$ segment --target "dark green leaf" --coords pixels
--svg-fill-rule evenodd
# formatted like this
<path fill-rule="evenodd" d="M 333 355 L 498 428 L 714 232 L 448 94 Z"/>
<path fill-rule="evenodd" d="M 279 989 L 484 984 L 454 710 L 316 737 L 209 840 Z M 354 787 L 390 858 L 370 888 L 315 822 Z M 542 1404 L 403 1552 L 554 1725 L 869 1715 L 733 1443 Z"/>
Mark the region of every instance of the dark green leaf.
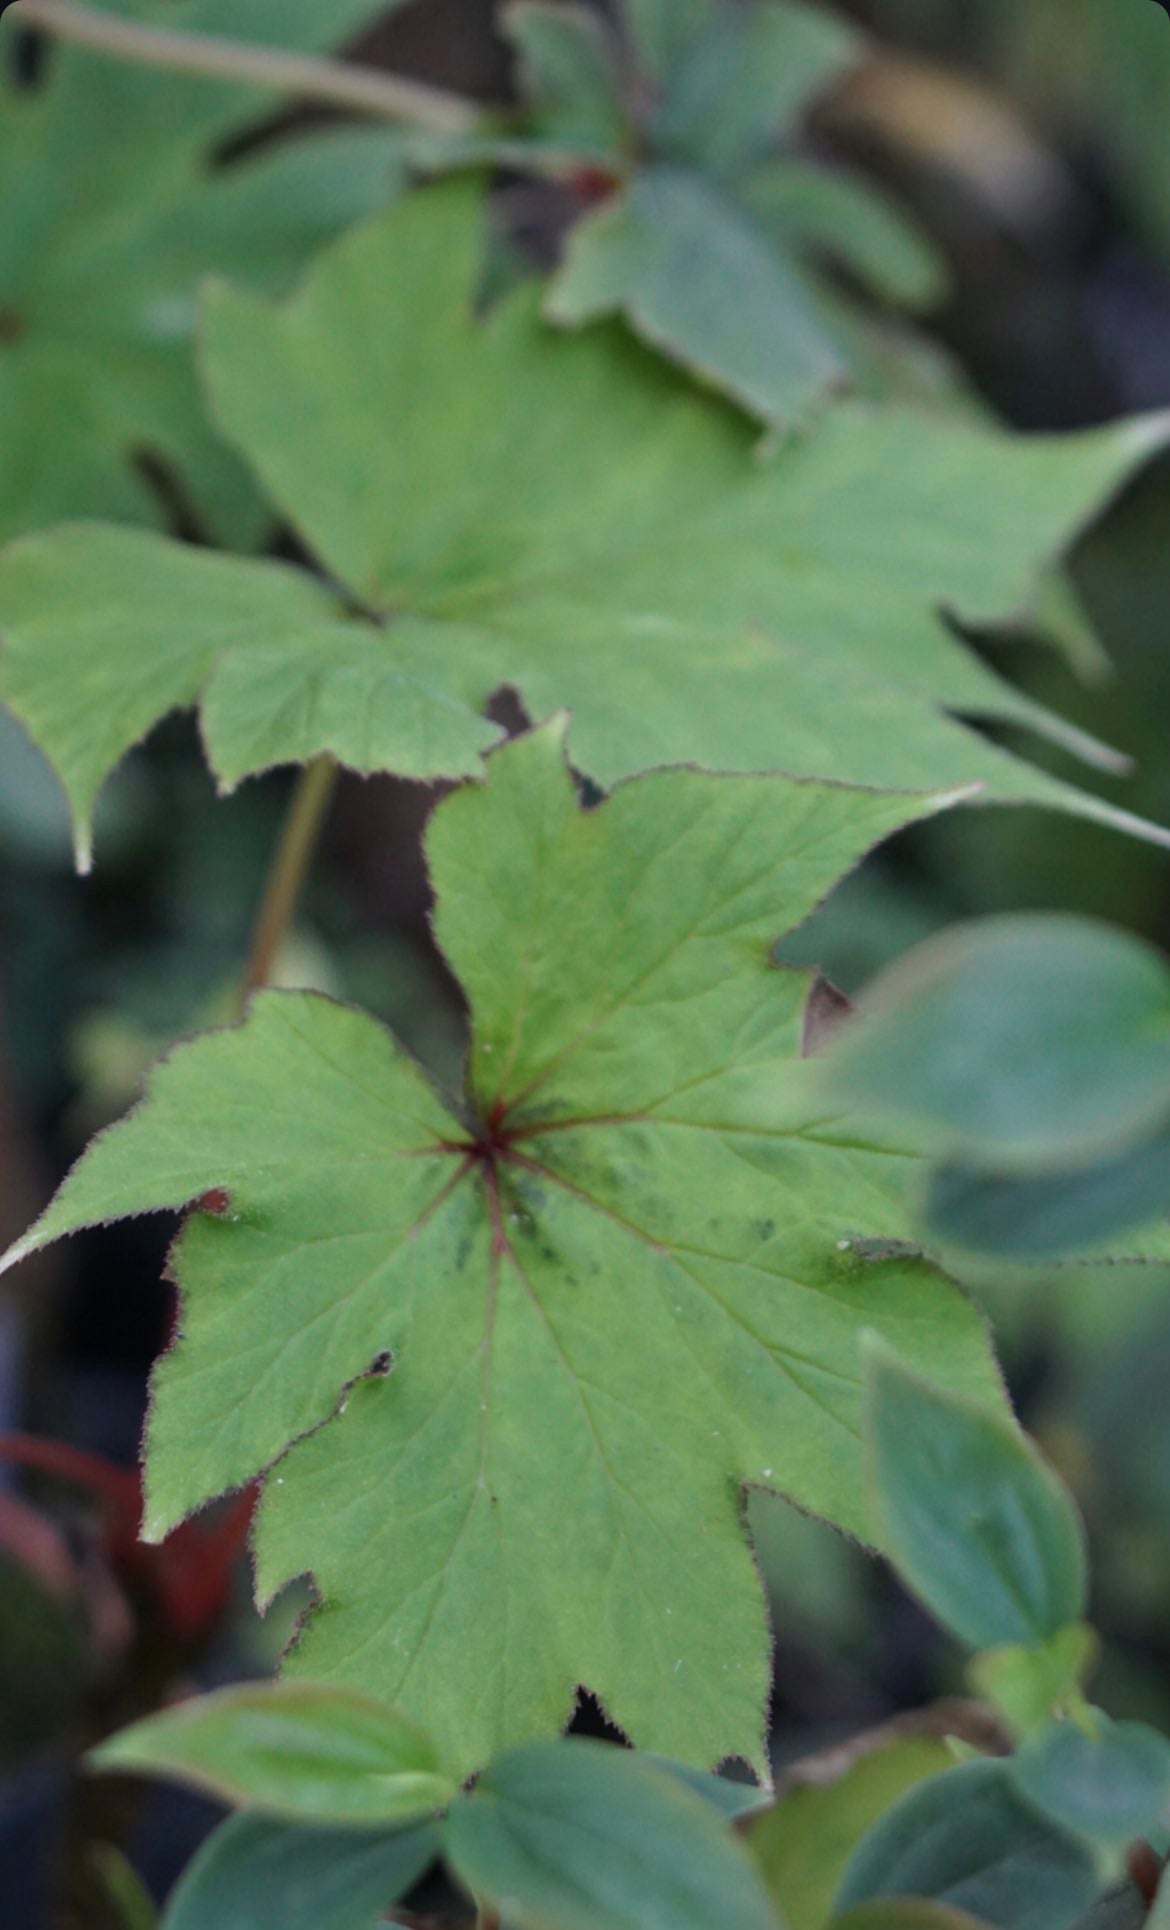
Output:
<path fill-rule="evenodd" d="M 871 1480 L 883 1547 L 906 1582 L 948 1629 L 975 1649 L 1043 1642 L 1083 1616 L 1086 1586 L 1083 1532 L 1072 1498 L 1025 1437 L 1006 1417 L 925 1384 L 876 1341 L 870 1349 L 868 1428 Z"/>
<path fill-rule="evenodd" d="M 1113 1723 L 1099 1717 L 1099 1732 L 1091 1736 L 1070 1720 L 1054 1724 L 1025 1744 L 1010 1763 L 1015 1786 L 1027 1801 L 1058 1825 L 1090 1840 L 1121 1849 L 1170 1823 L 1170 1744 L 1152 1728 L 1136 1722 Z"/>
<path fill-rule="evenodd" d="M 456 1801 L 447 1820 L 445 1840 L 449 1861 L 474 1894 L 491 1902 L 516 1930 L 716 1930 L 779 1930 L 779 1923 L 743 1846 L 703 1799 L 645 1760 L 599 1743 L 572 1741 L 533 1745 L 504 1757 L 481 1777 L 473 1795 Z"/>
<path fill-rule="evenodd" d="M 1120 1236 L 1164 1220 L 1170 1210 L 1170 1129 L 1166 1129 L 1103 1161 L 1050 1173 L 1001 1174 L 976 1166 L 945 1165 L 930 1175 L 925 1193 L 924 1226 L 939 1241 L 972 1254 L 1036 1261 L 1102 1249 Z"/>
<path fill-rule="evenodd" d="M 381 1703 L 353 1694 L 301 1682 L 230 1689 L 183 1703 L 136 1724 L 93 1750 L 88 1761 L 99 1771 L 161 1776 L 207 1790 L 223 1800 L 283 1817 L 332 1824 L 401 1824 L 437 1811 L 451 1799 L 455 1786 L 440 1773 L 433 1749 L 414 1726 Z"/>
<path fill-rule="evenodd" d="M 246 1814 L 223 1823 L 195 1858 L 172 1896 L 162 1930 L 373 1930 L 388 1908 L 411 1890 L 438 1854 L 440 1834 L 432 1824 L 400 1833 L 301 1827 Z"/>
<path fill-rule="evenodd" d="M 1007 1763 L 996 1761 L 964 1764 L 912 1791 L 873 1831 L 850 1862 L 836 1903 L 840 1912 L 877 1898 L 931 1898 L 1003 1930 L 1067 1930 L 1073 1917 L 1090 1904 L 1101 1886 L 1092 1858 L 1076 1841 L 1040 1816 L 1016 1793 Z"/>
<path fill-rule="evenodd" d="M 659 1756 L 647 1754 L 641 1758 L 657 1770 L 674 1777 L 690 1790 L 701 1797 L 723 1818 L 732 1820 L 751 1815 L 768 1806 L 772 1800 L 771 1793 L 755 1784 L 738 1781 Z"/>
<path fill-rule="evenodd" d="M 921 1126 L 959 1158 L 1005 1172 L 1073 1160 L 1083 1163 L 1145 1133 L 1170 1116 L 1170 970 L 1152 945 L 1088 919 L 1026 916 L 987 920 L 932 939 L 891 971 L 868 993 L 862 1021 L 848 1030 L 835 1057 L 838 1087 L 860 1102 Z"/>

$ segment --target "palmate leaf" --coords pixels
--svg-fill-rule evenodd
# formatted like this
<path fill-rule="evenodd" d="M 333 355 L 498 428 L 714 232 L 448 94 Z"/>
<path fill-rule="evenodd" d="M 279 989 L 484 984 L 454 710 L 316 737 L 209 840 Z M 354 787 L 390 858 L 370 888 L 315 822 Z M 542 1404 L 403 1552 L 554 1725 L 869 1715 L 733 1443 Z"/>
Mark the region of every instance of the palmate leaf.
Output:
<path fill-rule="evenodd" d="M 607 326 L 565 340 L 542 325 L 526 290 L 480 320 L 472 312 L 484 236 L 478 193 L 462 183 L 416 193 L 330 250 L 295 301 L 281 308 L 220 289 L 209 306 L 205 360 L 219 421 L 336 584 L 336 593 L 286 567 L 218 558 L 144 533 L 81 525 L 21 540 L 0 556 L 0 692 L 52 760 L 70 796 L 84 859 L 94 798 L 105 775 L 164 712 L 200 700 L 210 762 L 226 788 L 255 771 L 327 750 L 360 771 L 388 768 L 416 778 L 470 773 L 494 733 L 481 716 L 494 691 L 512 684 L 534 717 L 571 707 L 575 764 L 604 785 L 645 767 L 688 761 L 727 770 L 774 769 L 896 789 L 980 784 L 995 801 L 1041 800 L 1133 828 L 1136 821 L 1025 765 L 956 719 L 959 712 L 1023 724 L 1089 753 L 1092 745 L 988 670 L 948 627 L 945 611 L 986 622 L 1029 603 L 1037 572 L 1064 549 L 1165 432 L 1158 421 L 1061 438 L 1019 438 L 911 411 L 841 407 L 808 439 L 760 460 L 750 427 Z"/>
<path fill-rule="evenodd" d="M 211 165 L 214 147 L 276 104 L 254 90 L 129 66 L 75 48 L 52 49 L 44 84 L 26 89 L 14 79 L 19 10 L 8 10 L 0 37 L 0 537 L 68 517 L 108 513 L 133 522 L 161 521 L 161 505 L 133 460 L 142 451 L 169 465 L 200 519 L 221 538 L 237 542 L 256 526 L 258 503 L 243 467 L 209 425 L 198 393 L 193 352 L 199 282 L 209 272 L 227 273 L 254 289 L 282 291 L 321 244 L 392 197 L 402 177 L 398 135 L 384 130 L 343 130 L 281 143 L 217 170 Z M 296 49 L 331 46 L 385 9 L 373 0 L 106 0 L 105 11 Z"/>
<path fill-rule="evenodd" d="M 179 1048 L 155 1073 L 142 1108 L 96 1143 L 13 1260 L 82 1225 L 227 1194 L 227 1213 L 194 1212 L 172 1256 L 184 1298 L 181 1342 L 158 1369 L 148 1448 L 147 1535 L 158 1539 L 192 1507 L 270 1467 L 256 1541 L 262 1598 L 311 1569 L 323 1603 L 294 1659 L 309 1676 L 378 1693 L 423 1726 L 456 1771 L 564 1721 L 583 1682 L 641 1746 L 704 1766 L 736 1753 L 762 1768 L 768 1645 L 761 1589 L 742 1528 L 743 1485 L 771 1486 L 859 1535 L 868 1532 L 861 1463 L 860 1332 L 871 1327 L 941 1384 L 995 1404 L 1001 1396 L 981 1317 L 907 1247 L 906 1176 L 916 1162 L 891 1142 L 866 1143 L 816 1103 L 799 1053 L 809 978 L 771 966 L 772 946 L 878 838 L 947 800 L 674 771 L 633 780 L 593 812 L 580 810 L 554 722 L 495 755 L 486 786 L 468 786 L 439 807 L 429 835 L 439 938 L 472 1006 L 473 1041 L 463 1104 L 451 1111 L 378 1023 L 312 994 L 264 994 L 243 1027 Z"/>

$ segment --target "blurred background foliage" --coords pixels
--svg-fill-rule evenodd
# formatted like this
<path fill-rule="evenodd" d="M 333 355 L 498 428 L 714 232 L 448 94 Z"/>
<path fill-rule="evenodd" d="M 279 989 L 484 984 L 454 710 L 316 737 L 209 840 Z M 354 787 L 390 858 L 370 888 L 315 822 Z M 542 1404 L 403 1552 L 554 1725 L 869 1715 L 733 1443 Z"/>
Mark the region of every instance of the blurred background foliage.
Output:
<path fill-rule="evenodd" d="M 1065 427 L 1170 405 L 1170 22 L 1153 0 L 858 0 L 845 10 L 873 43 L 818 99 L 792 138 L 801 157 L 849 169 L 916 226 L 948 271 L 918 329 L 964 407 L 972 398 L 1021 428 Z M 22 1230 L 91 1133 L 131 1103 L 146 1065 L 176 1037 L 231 1015 L 257 895 L 289 785 L 279 773 L 215 801 L 190 720 L 175 719 L 138 751 L 105 796 L 96 876 L 73 876 L 66 811 L 51 776 L 15 726 L 0 717 L 0 1233 Z M 1078 1493 L 1093 1535 L 1094 1619 L 1107 1638 L 1098 1701 L 1170 1726 L 1170 1276 L 1157 1269 L 1061 1267 L 979 1280 L 1023 1417 Z M 971 810 L 907 834 L 846 884 L 788 947 L 787 957 L 819 964 L 849 993 L 915 941 L 959 919 L 1001 910 L 1060 908 L 1099 914 L 1170 949 L 1170 858 L 1070 818 L 1016 810 Z M 30 1706 L 27 1681 L 0 1666 L 0 1728 L 30 1757 L 73 1743 L 127 1705 L 127 1643 L 142 1687 L 196 1667 L 203 1681 L 270 1665 L 296 1612 L 284 1603 L 263 1628 L 252 1619 L 243 1575 L 213 1642 L 189 1643 L 143 1610 L 136 1638 L 118 1621 L 120 1596 L 142 1603 L 95 1527 L 92 1494 L 41 1474 L 24 1490 L 46 1504 L 61 1545 L 30 1553 L 28 1523 L 0 1512 L 0 1653 L 24 1617 L 52 1692 Z M 1068 581 L 1049 585 L 1049 611 L 1067 647 L 1058 657 L 1022 630 L 995 647 L 1014 677 L 1133 758 L 1125 778 L 1075 775 L 1131 810 L 1170 823 L 1170 458 L 1146 471 L 1080 547 Z M 0 1429 L 28 1428 L 133 1467 L 142 1424 L 147 1371 L 172 1322 L 164 1227 L 143 1223 L 88 1236 L 0 1286 Z M 779 1763 L 958 1686 L 948 1653 L 919 1610 L 858 1550 L 780 1503 L 755 1496 L 750 1513 L 776 1614 L 775 1746 Z M 445 1083 L 458 1076 L 464 1014 L 430 937 L 419 837 L 430 795 L 398 781 L 345 779 L 281 979 L 358 1001 L 387 1019 Z M 355 55 L 501 106 L 517 105 L 517 60 L 487 0 L 412 0 L 352 46 Z M 503 170 L 497 181 L 502 275 L 553 265 L 580 205 L 571 188 Z M 167 1881 L 204 1821 L 189 1810 L 163 1828 L 156 1815 L 139 1862 L 156 1886 Z M 67 1922 L 101 1924 L 101 1907 L 78 1878 Z M 57 53 L 20 45 L 25 79 L 40 86 Z M 1084 657 L 1085 614 L 1102 637 L 1110 663 Z M 135 1843 L 136 1820 L 112 1833 Z"/>

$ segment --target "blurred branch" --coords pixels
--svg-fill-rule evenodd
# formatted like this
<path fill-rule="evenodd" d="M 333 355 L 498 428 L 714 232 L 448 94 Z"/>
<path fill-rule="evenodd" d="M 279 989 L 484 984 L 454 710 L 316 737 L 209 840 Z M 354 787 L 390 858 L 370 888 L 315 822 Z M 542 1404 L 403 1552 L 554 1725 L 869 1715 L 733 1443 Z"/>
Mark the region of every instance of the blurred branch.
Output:
<path fill-rule="evenodd" d="M 241 1006 L 245 1011 L 252 994 L 269 984 L 276 959 L 290 927 L 333 797 L 339 768 L 327 754 L 306 765 L 298 780 L 271 869 L 255 929 L 241 995 Z"/>
<path fill-rule="evenodd" d="M 23 25 L 115 58 L 168 71 L 249 85 L 413 126 L 439 135 L 464 135 L 476 132 L 482 122 L 479 108 L 462 98 L 414 81 L 333 60 L 296 55 L 280 49 L 149 25 L 103 12 L 73 0 L 20 0 L 9 16 Z"/>

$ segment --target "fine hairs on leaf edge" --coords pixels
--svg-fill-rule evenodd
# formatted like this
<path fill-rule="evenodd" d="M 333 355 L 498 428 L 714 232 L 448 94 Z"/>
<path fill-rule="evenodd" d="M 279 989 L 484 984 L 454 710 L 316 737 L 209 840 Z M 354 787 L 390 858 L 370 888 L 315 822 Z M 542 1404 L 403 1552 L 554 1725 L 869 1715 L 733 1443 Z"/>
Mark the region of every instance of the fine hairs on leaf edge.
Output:
<path fill-rule="evenodd" d="M 945 808 L 966 794 L 965 789 L 954 793 L 893 793 L 874 787 L 853 786 L 843 783 L 828 784 L 813 778 L 791 778 L 780 772 L 742 773 L 715 773 L 689 766 L 671 768 L 682 769 L 704 786 L 727 782 L 743 786 L 759 784 L 801 789 L 836 790 L 846 794 L 903 800 L 910 808 L 908 822 Z M 283 1444 L 279 1452 L 231 1491 L 235 1493 L 257 1481 L 263 1486 L 297 1443 L 321 1431 L 344 1405 L 349 1390 L 362 1381 L 385 1372 L 385 1349 L 376 1345 L 378 1337 L 371 1337 L 371 1364 L 340 1389 L 328 1413 Z M 603 807 L 605 796 L 595 804 L 583 804 L 568 753 L 569 715 L 561 711 L 538 728 L 556 747 L 566 790 L 574 808 L 583 816 Z M 764 1482 L 737 1481 L 738 1507 L 744 1544 L 759 1581 L 760 1639 L 774 1645 L 775 1631 L 769 1627 L 758 1554 L 748 1528 L 747 1513 L 748 1497 L 754 1488 L 782 1493 L 783 1489 L 770 1490 Z M 231 1187 L 225 1178 L 217 1181 L 210 1166 L 193 1201 L 180 1199 L 158 1209 L 179 1211 L 204 1202 L 208 1211 L 220 1216 L 232 1207 Z M 774 956 L 777 935 L 760 941 L 759 960 L 761 970 L 797 973 L 806 984 L 810 997 L 816 984 L 816 974 L 808 968 L 779 963 Z M 145 1539 L 158 1542 L 179 1522 L 151 1514 L 149 1498 L 146 1507 Z M 190 1218 L 189 1211 L 168 1255 L 168 1275 L 177 1285 L 180 1269 L 178 1258 Z M 380 1027 L 394 1043 L 396 1050 L 404 1051 L 391 1028 L 347 1002 L 326 997 L 323 1002 L 349 1010 Z M 0 1265 L 10 1265 L 45 1241 L 36 1238 L 35 1231 L 9 1253 Z M 267 1002 L 292 998 L 321 1000 L 322 995 L 269 990 L 256 995 Z M 282 1576 L 279 1585 L 266 1595 L 257 1587 L 257 1603 L 263 1610 L 295 1578 L 291 1575 Z M 182 1293 L 179 1289 L 180 1306 L 172 1341 L 164 1359 L 183 1343 L 184 1333 Z M 149 1469 L 149 1450 L 155 1414 L 156 1373 L 153 1383 L 145 1439 Z M 647 782 L 668 773 L 659 771 L 623 779 L 615 791 L 627 784 Z M 320 1606 L 325 1599 L 310 1570 L 306 1572 L 314 1605 Z M 418 1068 L 429 1087 L 449 1106 L 452 1095 L 442 1093 L 424 1068 Z M 605 1707 L 605 1693 L 590 1683 L 575 1685 L 588 1690 Z M 896 825 L 875 833 L 871 848 L 896 831 Z M 193 1041 L 182 1041 L 164 1056 L 164 1061 Z M 790 929 L 778 913 L 776 926 Z M 149 1098 L 151 1081 L 148 1077 L 144 1102 Z M 219 1029 L 223 1032 L 240 1030 L 238 1025 Z M 311 1606 L 302 1622 L 302 1628 L 313 1613 Z M 458 1182 L 458 1172 L 450 1177 L 452 1186 Z M 571 1714 L 571 1707 L 566 1703 L 566 1722 Z M 417 1067 L 412 1054 L 404 1054 Z M 861 863 L 864 851 L 854 862 Z"/>
<path fill-rule="evenodd" d="M 257 1523 L 254 1515 L 248 1538 L 249 1555 L 253 1558 L 253 1600 L 258 1613 L 265 1617 L 282 1595 L 300 1584 L 307 1595 L 278 1659 L 279 1680 L 299 1651 L 316 1614 L 328 1604 L 311 1567 L 286 1577 L 276 1588 L 262 1591 L 254 1558 L 254 1539 Z M 758 1580 L 763 1608 L 770 1674 L 773 1668 L 779 1637 L 769 1606 L 763 1567 L 750 1524 L 747 1505 L 752 1492 L 778 1493 L 757 1483 L 740 1482 L 740 1526 L 747 1553 Z M 746 1770 L 763 1796 L 776 1797 L 777 1782 L 766 1746 L 766 1720 L 774 1693 L 769 1687 L 761 1705 L 761 1759 L 755 1764 L 743 1755 L 730 1753 L 707 1765 L 712 1775 L 736 1766 Z M 566 1694 L 566 1711 L 559 1722 L 558 1735 L 566 1738 L 585 1699 L 591 1700 L 606 1723 L 621 1740 L 621 1747 L 637 1752 L 637 1746 L 609 1708 L 603 1691 L 580 1680 Z M 816 1521 L 867 1553 L 877 1553 L 849 1533 L 798 1508 L 803 1518 Z M 265 1482 L 296 1445 L 294 1441 L 256 1481 Z M 299 1438 L 304 1439 L 330 1425 L 335 1413 Z M 463 1788 L 472 1787 L 481 1772 L 479 1768 L 468 1776 Z M 357 1378 L 351 1386 L 372 1377 L 368 1374 Z"/>

